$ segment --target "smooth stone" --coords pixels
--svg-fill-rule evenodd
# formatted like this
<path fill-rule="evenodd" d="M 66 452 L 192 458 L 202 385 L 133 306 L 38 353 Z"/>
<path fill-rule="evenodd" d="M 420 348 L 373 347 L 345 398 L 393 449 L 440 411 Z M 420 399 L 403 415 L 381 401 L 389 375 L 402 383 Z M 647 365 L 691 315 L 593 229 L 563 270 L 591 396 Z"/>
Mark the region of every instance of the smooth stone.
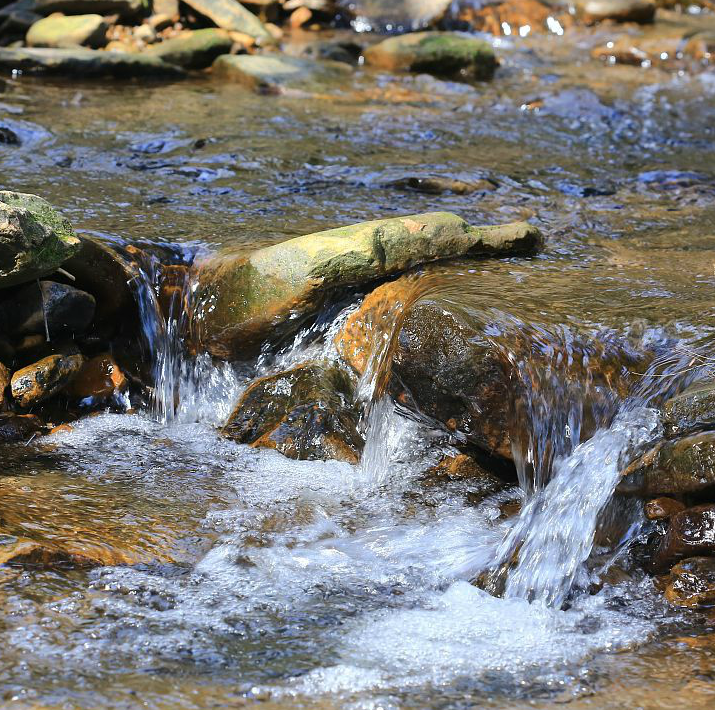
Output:
<path fill-rule="evenodd" d="M 81 370 L 84 360 L 82 355 L 72 355 L 56 354 L 45 358 L 14 373 L 11 382 L 11 390 L 13 398 L 19 406 L 26 408 L 50 398 L 59 392 L 75 378 Z"/>
<path fill-rule="evenodd" d="M 235 81 L 252 90 L 263 93 L 279 93 L 288 89 L 299 90 L 314 90 L 343 81 L 352 74 L 352 69 L 345 63 L 321 61 L 275 54 L 257 55 L 224 55 L 217 58 L 213 65 L 213 72 L 216 77 Z"/>
<path fill-rule="evenodd" d="M 648 23 L 652 21 L 655 15 L 656 5 L 652 0 L 580 0 L 577 4 L 584 21 L 594 23 L 606 20 L 613 20 L 619 22 L 629 22 Z"/>
<path fill-rule="evenodd" d="M 89 15 L 67 16 L 52 15 L 38 21 L 31 26 L 26 37 L 26 44 L 31 47 L 46 47 L 55 48 L 72 47 L 84 45 L 96 48 L 106 45 L 106 33 L 108 26 L 103 17 L 96 14 Z"/>
<path fill-rule="evenodd" d="M 701 383 L 687 389 L 680 394 L 668 400 L 664 406 L 662 417 L 667 436 L 674 437 L 701 428 L 708 428 L 715 427 L 715 383 Z"/>
<path fill-rule="evenodd" d="M 110 354 L 106 353 L 93 357 L 85 362 L 76 377 L 66 389 L 67 397 L 80 402 L 86 401 L 92 404 L 106 400 L 127 389 L 128 381 L 120 367 Z"/>
<path fill-rule="evenodd" d="M 715 431 L 695 434 L 675 441 L 661 441 L 648 451 L 626 467 L 617 489 L 619 493 L 642 496 L 668 495 L 697 492 L 715 486 Z"/>
<path fill-rule="evenodd" d="M 349 376 L 337 368 L 326 363 L 306 363 L 291 370 L 255 380 L 246 390 L 223 430 L 223 434 L 236 441 L 262 448 L 272 448 L 291 458 L 302 460 L 325 460 L 330 459 L 357 463 L 364 443 L 357 430 L 357 414 L 352 404 L 352 386 Z"/>
<path fill-rule="evenodd" d="M 664 520 L 669 518 L 685 509 L 685 505 L 681 502 L 667 497 L 660 497 L 649 501 L 645 504 L 644 513 L 647 519 L 652 520 Z"/>
<path fill-rule="evenodd" d="M 4 409 L 7 403 L 7 393 L 11 380 L 11 372 L 5 365 L 0 362 L 0 411 Z"/>
<path fill-rule="evenodd" d="M 86 331 L 93 319 L 95 311 L 95 298 L 86 292 L 68 285 L 51 281 L 41 281 L 38 288 L 37 283 L 28 284 L 13 294 L 11 298 L 0 304 L 0 323 L 4 325 L 8 332 L 12 332 L 18 335 L 49 333 L 50 340 L 67 335 L 81 335 Z"/>
<path fill-rule="evenodd" d="M 677 606 L 687 608 L 702 608 L 715 606 L 715 558 L 709 557 L 693 557 L 676 564 L 671 571 L 665 592 L 666 599 L 671 603 Z"/>
<path fill-rule="evenodd" d="M 356 16 L 364 18 L 372 24 L 377 23 L 383 26 L 402 27 L 408 30 L 437 20 L 443 16 L 452 3 L 452 0 L 348 0 L 341 0 L 340 4 Z"/>
<path fill-rule="evenodd" d="M 121 52 L 94 50 L 86 48 L 0 48 L 0 68 L 8 71 L 21 70 L 28 73 L 51 74 L 92 78 L 102 77 L 127 78 L 178 79 L 186 75 L 181 68 L 146 54 L 133 54 Z"/>
<path fill-rule="evenodd" d="M 64 13 L 68 15 L 80 15 L 89 13 L 103 15 L 111 15 L 130 16 L 138 13 L 142 8 L 142 0 L 35 0 L 35 11 L 46 16 L 58 12 Z"/>
<path fill-rule="evenodd" d="M 178 17 L 180 12 L 179 5 L 179 0 L 152 0 L 151 4 L 152 12 L 152 17 L 161 16 L 171 18 Z"/>
<path fill-rule="evenodd" d="M 150 46 L 146 51 L 148 55 L 156 57 L 168 63 L 180 66 L 186 69 L 200 69 L 210 66 L 218 56 L 229 53 L 234 43 L 225 30 L 207 28 L 188 32 L 178 36 Z"/>
<path fill-rule="evenodd" d="M 69 222 L 58 213 L 43 199 L 34 195 L 0 190 L 0 288 L 12 286 L 33 280 L 53 272 L 79 250 L 80 242 L 75 235 Z"/>
<path fill-rule="evenodd" d="M 484 80 L 492 78 L 497 65 L 496 57 L 490 44 L 486 41 L 454 33 L 442 32 L 421 32 L 391 37 L 366 49 L 364 53 L 365 61 L 372 66 L 392 71 L 400 70 L 433 74 L 439 76 L 468 80 Z"/>
<path fill-rule="evenodd" d="M 688 38 L 687 42 L 683 48 L 683 52 L 688 55 L 699 61 L 711 61 L 715 52 L 715 31 L 709 30 L 710 31 L 699 32 Z"/>
<path fill-rule="evenodd" d="M 32 436 L 42 431 L 43 427 L 41 421 L 37 416 L 30 414 L 23 415 L 8 413 L 0 414 L 0 442 L 6 443 L 29 440 Z"/>
<path fill-rule="evenodd" d="M 542 246 L 543 239 L 538 229 L 523 222 L 495 227 L 473 227 L 455 214 L 438 212 L 361 223 L 296 238 L 254 252 L 247 256 L 229 252 L 208 258 L 195 266 L 195 307 L 192 316 L 192 332 L 198 345 L 217 357 L 228 359 L 241 358 L 256 350 L 268 337 L 277 335 L 280 329 L 289 330 L 299 328 L 303 318 L 318 311 L 333 289 L 362 284 L 397 273 L 427 262 L 459 256 L 468 257 L 530 253 Z"/>
<path fill-rule="evenodd" d="M 254 38 L 263 40 L 267 42 L 272 42 L 273 38 L 270 32 L 259 18 L 235 0 L 184 0 L 187 5 L 197 12 L 207 17 L 215 23 L 217 27 L 227 30 L 241 32 Z"/>
<path fill-rule="evenodd" d="M 715 554 L 715 505 L 710 504 L 689 508 L 674 515 L 670 520 L 670 524 L 666 533 L 661 540 L 653 559 L 653 566 L 656 572 L 666 571 L 674 563 L 684 558 L 705 555 L 709 556 Z"/>

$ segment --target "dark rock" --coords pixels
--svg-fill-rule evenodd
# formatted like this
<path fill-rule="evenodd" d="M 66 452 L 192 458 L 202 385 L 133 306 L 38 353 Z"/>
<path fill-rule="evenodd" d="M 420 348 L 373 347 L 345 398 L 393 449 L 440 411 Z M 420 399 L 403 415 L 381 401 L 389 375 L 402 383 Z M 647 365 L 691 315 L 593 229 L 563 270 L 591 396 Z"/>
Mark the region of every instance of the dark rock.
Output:
<path fill-rule="evenodd" d="M 630 464 L 624 471 L 617 489 L 620 493 L 643 496 L 667 495 L 697 492 L 715 486 L 715 431 L 692 435 L 675 441 L 662 441 Z"/>
<path fill-rule="evenodd" d="M 702 383 L 689 388 L 680 394 L 667 401 L 663 409 L 663 421 L 667 435 L 672 437 L 688 433 L 697 429 L 715 427 L 715 383 Z"/>
<path fill-rule="evenodd" d="M 4 410 L 6 406 L 7 400 L 8 389 L 11 379 L 11 372 L 5 365 L 0 362 L 0 411 Z"/>
<path fill-rule="evenodd" d="M 710 557 L 694 557 L 683 561 L 672 568 L 665 592 L 665 596 L 668 601 L 676 606 L 688 608 L 698 608 L 715 606 L 715 559 Z"/>
<path fill-rule="evenodd" d="M 47 341 L 45 335 L 39 334 L 25 336 L 16 343 L 16 348 L 15 367 L 18 368 L 35 362 L 51 355 L 61 354 L 62 355 L 74 355 L 80 352 L 74 340 L 63 339 Z"/>
<path fill-rule="evenodd" d="M 490 180 L 485 179 L 471 182 L 448 178 L 440 177 L 406 177 L 391 182 L 388 186 L 430 194 L 443 194 L 449 192 L 456 194 L 469 194 L 480 191 L 484 192 L 496 190 L 498 185 Z"/>
<path fill-rule="evenodd" d="M 23 415 L 8 413 L 0 414 L 0 442 L 28 441 L 35 434 L 39 433 L 43 428 L 41 421 L 37 416 L 31 414 Z"/>
<path fill-rule="evenodd" d="M 486 498 L 504 489 L 509 485 L 489 471 L 474 458 L 466 454 L 446 455 L 437 465 L 426 471 L 422 483 L 433 485 L 441 485 L 448 481 L 461 481 L 468 484 L 467 498 L 470 503 L 477 504 Z"/>
<path fill-rule="evenodd" d="M 669 518 L 685 509 L 685 505 L 679 501 L 666 497 L 660 497 L 649 501 L 645 505 L 644 512 L 647 519 L 652 520 L 664 520 Z"/>
<path fill-rule="evenodd" d="M 223 430 L 223 434 L 236 441 L 263 448 L 272 448 L 293 459 L 333 459 L 357 463 L 364 443 L 357 430 L 357 415 L 352 405 L 352 386 L 349 377 L 339 369 L 320 363 L 307 363 L 285 372 L 258 379 L 249 386 Z"/>
<path fill-rule="evenodd" d="M 315 59 L 341 62 L 354 65 L 357 64 L 364 48 L 355 42 L 347 40 L 348 41 L 321 41 L 308 45 L 303 51 L 301 55 Z"/>
<path fill-rule="evenodd" d="M 26 408 L 50 398 L 59 392 L 75 378 L 81 369 L 85 359 L 80 355 L 69 355 L 57 354 L 45 358 L 14 373 L 11 382 L 11 389 L 12 395 L 17 404 Z"/>
<path fill-rule="evenodd" d="M 146 51 L 148 55 L 156 57 L 168 63 L 180 66 L 186 69 L 200 69 L 210 66 L 218 56 L 230 53 L 233 43 L 226 30 L 208 28 L 189 32 L 150 46 Z"/>
<path fill-rule="evenodd" d="M 88 293 L 71 286 L 51 281 L 40 281 L 39 288 L 36 282 L 23 287 L 0 305 L 0 323 L 10 332 L 20 335 L 49 333 L 49 340 L 72 334 L 81 335 L 86 331 L 92 321 L 95 311 L 95 298 Z"/>
<path fill-rule="evenodd" d="M 703 555 L 712 555 L 715 551 L 715 505 L 703 505 L 684 510 L 671 518 L 668 530 L 662 539 L 653 559 L 653 566 L 656 571 L 665 571 L 674 563 L 684 558 Z"/>
<path fill-rule="evenodd" d="M 5 126 L 0 126 L 0 144 L 11 145 L 17 146 L 21 145 L 21 141 L 18 135 L 13 131 L 9 128 Z"/>
<path fill-rule="evenodd" d="M 128 385 L 128 380 L 115 360 L 108 354 L 103 354 L 86 361 L 75 378 L 66 389 L 66 393 L 69 398 L 85 404 L 94 404 L 102 402 L 127 389 Z"/>

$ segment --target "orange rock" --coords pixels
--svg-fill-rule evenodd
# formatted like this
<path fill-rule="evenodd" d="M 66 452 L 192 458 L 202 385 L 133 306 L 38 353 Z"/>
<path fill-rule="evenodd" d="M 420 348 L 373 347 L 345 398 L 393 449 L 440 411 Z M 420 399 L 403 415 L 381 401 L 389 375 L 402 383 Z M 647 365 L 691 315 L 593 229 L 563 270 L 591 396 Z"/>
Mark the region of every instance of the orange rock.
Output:
<path fill-rule="evenodd" d="M 685 509 L 685 505 L 679 501 L 666 497 L 660 497 L 649 501 L 645 505 L 645 516 L 650 520 L 667 519 Z"/>
<path fill-rule="evenodd" d="M 67 389 L 67 395 L 72 398 L 78 400 L 89 398 L 105 399 L 111 397 L 114 393 L 123 391 L 128 386 L 128 380 L 110 354 L 101 354 L 85 362 L 75 379 Z"/>
<path fill-rule="evenodd" d="M 75 429 L 69 424 L 65 423 L 56 426 L 52 428 L 49 432 L 49 434 L 68 433 Z"/>
<path fill-rule="evenodd" d="M 14 399 L 21 407 L 27 407 L 50 398 L 59 392 L 77 376 L 84 362 L 84 357 L 80 355 L 67 355 L 57 354 L 45 358 L 14 373 L 11 380 L 11 391 Z"/>
<path fill-rule="evenodd" d="M 308 23 L 312 18 L 312 12 L 308 7 L 302 6 L 292 12 L 289 21 L 290 25 L 293 29 L 297 29 Z"/>
<path fill-rule="evenodd" d="M 490 4 L 480 7 L 463 7 L 458 18 L 470 23 L 475 29 L 497 35 L 527 35 L 533 32 L 553 31 L 559 27 L 565 29 L 573 25 L 573 18 L 566 12 L 558 12 L 553 8 L 537 0 L 505 0 L 500 3 Z"/>

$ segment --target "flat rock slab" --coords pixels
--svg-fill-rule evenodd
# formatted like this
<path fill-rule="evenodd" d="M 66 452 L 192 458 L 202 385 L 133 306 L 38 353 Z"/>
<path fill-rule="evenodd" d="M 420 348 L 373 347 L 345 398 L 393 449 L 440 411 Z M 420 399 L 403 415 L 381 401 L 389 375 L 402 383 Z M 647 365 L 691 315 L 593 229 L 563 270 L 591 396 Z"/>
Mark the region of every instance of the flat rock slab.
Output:
<path fill-rule="evenodd" d="M 111 77 L 118 78 L 133 78 L 176 79 L 181 78 L 186 74 L 181 68 L 167 63 L 158 58 L 143 54 L 134 54 L 78 48 L 24 48 L 18 49 L 0 48 L 0 68 L 8 71 L 19 70 L 30 73 L 63 75 L 84 78 Z"/>
<path fill-rule="evenodd" d="M 286 89 L 313 90 L 323 89 L 331 84 L 335 85 L 353 73 L 351 67 L 341 62 L 324 61 L 270 54 L 268 55 L 222 55 L 212 64 L 215 76 L 235 81 L 252 90 L 264 93 L 280 93 Z"/>
<path fill-rule="evenodd" d="M 272 36 L 260 19 L 235 0 L 185 0 L 186 4 L 197 12 L 213 21 L 219 27 L 226 30 L 242 32 L 255 38 L 273 42 Z"/>
<path fill-rule="evenodd" d="M 26 36 L 26 44 L 31 47 L 39 47 L 62 48 L 82 46 L 101 47 L 106 44 L 106 33 L 108 25 L 100 14 L 86 14 L 74 16 L 65 16 L 53 15 L 39 20 L 32 25 Z"/>
<path fill-rule="evenodd" d="M 233 45 L 232 41 L 225 30 L 210 28 L 190 32 L 150 46 L 146 51 L 147 55 L 156 57 L 170 64 L 177 65 L 187 69 L 200 69 L 210 66 L 217 57 L 229 53 Z"/>

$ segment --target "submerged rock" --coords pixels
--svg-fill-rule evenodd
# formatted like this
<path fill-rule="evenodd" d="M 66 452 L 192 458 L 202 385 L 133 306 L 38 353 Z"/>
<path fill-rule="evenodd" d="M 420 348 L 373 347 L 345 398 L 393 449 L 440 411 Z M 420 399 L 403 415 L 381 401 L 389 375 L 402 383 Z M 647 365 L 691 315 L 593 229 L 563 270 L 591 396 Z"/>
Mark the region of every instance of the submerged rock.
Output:
<path fill-rule="evenodd" d="M 146 54 L 156 57 L 168 63 L 180 66 L 186 69 L 200 69 L 210 66 L 218 56 L 229 53 L 234 43 L 225 30 L 208 28 L 188 32 L 156 44 L 152 45 L 146 50 Z"/>
<path fill-rule="evenodd" d="M 671 603 L 677 606 L 688 608 L 710 607 L 715 606 L 715 558 L 707 557 L 694 557 L 683 561 L 672 568 L 665 592 L 665 597 Z"/>
<path fill-rule="evenodd" d="M 26 408 L 48 399 L 58 393 L 76 377 L 80 371 L 84 362 L 83 355 L 73 355 L 56 354 L 47 357 L 14 373 L 11 382 L 11 388 L 12 396 L 19 406 Z"/>
<path fill-rule="evenodd" d="M 79 402 L 92 404 L 109 399 L 117 393 L 123 392 L 128 386 L 127 378 L 110 354 L 103 354 L 94 357 L 85 362 L 75 378 L 66 389 L 67 396 Z"/>
<path fill-rule="evenodd" d="M 27 441 L 43 429 L 42 423 L 37 416 L 30 414 L 22 415 L 10 413 L 0 413 L 0 442 L 8 443 L 18 441 Z"/>
<path fill-rule="evenodd" d="M 308 90 L 317 90 L 345 80 L 352 72 L 351 67 L 341 62 L 323 61 L 272 54 L 260 55 L 246 55 L 224 55 L 217 58 L 213 65 L 213 73 L 218 77 L 235 81 L 252 90 L 267 93 L 279 93 L 285 89 Z"/>
<path fill-rule="evenodd" d="M 697 429 L 715 426 L 715 383 L 706 383 L 690 387 L 680 394 L 667 401 L 663 409 L 663 421 L 667 436 L 677 436 Z"/>
<path fill-rule="evenodd" d="M 265 41 L 272 42 L 274 38 L 259 18 L 235 0 L 185 0 L 186 4 L 197 12 L 213 21 L 217 26 L 225 30 L 240 32 Z"/>
<path fill-rule="evenodd" d="M 49 281 L 43 281 L 38 284 L 34 282 L 23 287 L 0 305 L 0 325 L 4 325 L 7 331 L 19 335 L 49 333 L 50 339 L 73 334 L 80 335 L 86 331 L 92 321 L 95 311 L 95 298 L 88 293 L 68 285 Z"/>
<path fill-rule="evenodd" d="M 99 77 L 173 79 L 182 78 L 185 74 L 181 68 L 146 54 L 138 54 L 77 48 L 0 48 L 0 68 L 8 71 L 21 70 L 28 73 L 51 74 L 89 78 Z"/>
<path fill-rule="evenodd" d="M 665 571 L 674 563 L 684 558 L 703 555 L 712 555 L 715 551 L 715 505 L 702 505 L 687 509 L 671 517 L 669 527 L 659 546 L 653 559 L 653 565 L 656 571 Z"/>
<path fill-rule="evenodd" d="M 80 242 L 75 235 L 69 222 L 58 213 L 43 199 L 34 195 L 0 190 L 0 288 L 27 282 L 46 275 L 54 271 L 79 250 Z"/>
<path fill-rule="evenodd" d="M 226 359 L 237 359 L 253 353 L 267 337 L 277 335 L 278 325 L 285 332 L 300 326 L 302 318 L 318 311 L 333 289 L 365 283 L 397 273 L 426 262 L 458 256 L 470 257 L 532 252 L 544 242 L 539 231 L 525 222 L 497 227 L 471 227 L 462 219 L 450 213 L 429 213 L 420 215 L 367 222 L 296 238 L 244 255 L 221 254 L 197 264 L 195 276 L 197 282 L 192 327 L 197 344 L 215 356 Z"/>
<path fill-rule="evenodd" d="M 97 14 L 70 16 L 52 15 L 42 19 L 33 24 L 27 33 L 26 40 L 27 45 L 31 47 L 48 47 L 55 48 L 72 47 L 84 45 L 96 48 L 104 46 L 106 42 L 106 33 L 108 26 L 103 17 Z"/>
<path fill-rule="evenodd" d="M 389 38 L 365 50 L 364 55 L 366 62 L 371 65 L 392 71 L 401 70 L 421 72 L 467 80 L 478 80 L 491 79 L 498 64 L 492 47 L 486 41 L 454 33 L 432 32 L 408 34 Z"/>
<path fill-rule="evenodd" d="M 293 459 L 332 459 L 357 463 L 364 443 L 357 430 L 357 415 L 352 404 L 352 386 L 349 377 L 338 368 L 321 363 L 307 363 L 288 371 L 255 380 L 247 389 L 223 430 L 223 434 L 236 441 L 257 447 L 274 449 Z"/>
<path fill-rule="evenodd" d="M 625 469 L 617 490 L 621 493 L 644 496 L 690 493 L 699 491 L 715 486 L 715 431 L 697 434 L 674 441 L 662 441 L 633 462 Z"/>
<path fill-rule="evenodd" d="M 443 194 L 449 192 L 456 194 L 471 194 L 478 191 L 483 192 L 496 190 L 498 185 L 490 180 L 484 179 L 473 182 L 469 182 L 451 178 L 428 176 L 430 177 L 411 177 L 401 178 L 390 183 L 389 186 L 400 189 L 411 190 L 428 194 Z"/>
<path fill-rule="evenodd" d="M 654 0 L 578 0 L 577 5 L 585 22 L 594 23 L 609 20 L 620 22 L 630 22 L 647 23 L 652 21 L 655 15 L 656 7 Z"/>

